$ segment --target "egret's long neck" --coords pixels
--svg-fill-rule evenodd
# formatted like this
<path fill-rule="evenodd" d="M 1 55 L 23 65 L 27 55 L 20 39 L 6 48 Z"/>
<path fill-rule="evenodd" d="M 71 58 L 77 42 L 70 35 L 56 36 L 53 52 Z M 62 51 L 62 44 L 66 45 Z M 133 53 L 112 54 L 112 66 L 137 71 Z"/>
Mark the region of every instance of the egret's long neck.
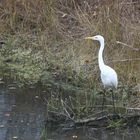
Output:
<path fill-rule="evenodd" d="M 104 44 L 104 40 L 101 40 L 100 43 L 100 47 L 98 55 L 98 61 L 100 70 L 102 70 L 105 64 L 104 63 L 103 56 Z"/>

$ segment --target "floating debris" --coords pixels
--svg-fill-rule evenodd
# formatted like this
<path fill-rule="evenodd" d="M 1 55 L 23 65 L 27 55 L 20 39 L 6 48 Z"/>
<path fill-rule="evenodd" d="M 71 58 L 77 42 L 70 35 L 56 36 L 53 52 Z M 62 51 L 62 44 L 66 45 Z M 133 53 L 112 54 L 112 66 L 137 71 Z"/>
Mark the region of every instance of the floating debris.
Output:
<path fill-rule="evenodd" d="M 35 96 L 36 99 L 40 98 L 38 97 L 40 96 Z"/>
<path fill-rule="evenodd" d="M 15 90 L 17 88 L 15 87 L 9 87 L 9 90 Z"/>
<path fill-rule="evenodd" d="M 7 117 L 11 116 L 10 115 L 10 113 L 5 113 L 4 115 Z"/>
<path fill-rule="evenodd" d="M 13 139 L 17 139 L 18 137 L 17 136 L 13 136 Z"/>
<path fill-rule="evenodd" d="M 4 128 L 4 125 L 0 125 L 0 128 Z"/>
<path fill-rule="evenodd" d="M 75 139 L 79 137 L 75 135 L 74 135 L 71 137 Z"/>

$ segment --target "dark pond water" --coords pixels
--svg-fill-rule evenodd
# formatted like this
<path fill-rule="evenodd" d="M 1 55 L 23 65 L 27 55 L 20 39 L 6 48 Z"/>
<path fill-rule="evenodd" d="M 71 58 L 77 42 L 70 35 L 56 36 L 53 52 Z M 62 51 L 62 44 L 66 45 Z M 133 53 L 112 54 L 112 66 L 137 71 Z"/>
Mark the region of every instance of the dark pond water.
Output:
<path fill-rule="evenodd" d="M 11 86 L 1 86 L 0 89 L 0 140 L 11 140 L 15 139 L 22 140 L 39 140 L 40 138 L 41 133 L 44 126 L 45 114 L 46 107 L 45 106 L 42 102 L 39 96 L 39 92 L 34 89 L 30 89 L 26 90 L 15 89 L 14 85 L 9 85 Z"/>
<path fill-rule="evenodd" d="M 54 131 L 48 131 L 48 139 L 46 140 L 140 140 L 140 129 L 136 128 L 130 129 L 132 128 L 126 129 L 121 129 L 123 130 L 118 129 L 112 130 L 99 129 L 93 128 L 86 128 L 85 126 L 85 128 L 73 130 L 72 131 L 68 131 L 61 133 L 57 132 L 57 133 Z"/>
<path fill-rule="evenodd" d="M 28 89 L 24 89 L 15 88 L 15 87 L 14 83 L 10 85 L 1 85 L 0 88 L 0 140 L 15 140 L 13 139 L 22 140 L 40 140 L 42 131 L 44 130 L 46 115 L 46 103 L 44 103 L 42 99 L 42 95 L 46 93 L 37 88 L 32 87 Z M 140 128 L 134 127 L 135 128 L 120 129 L 112 130 L 98 129 L 90 127 L 86 128 L 88 127 L 79 128 L 71 130 L 65 129 L 59 126 L 56 126 L 56 124 L 51 125 L 46 123 L 47 129 L 44 131 L 46 135 L 46 140 L 74 140 L 72 139 L 81 140 L 133 140 L 139 140 L 140 138 Z"/>

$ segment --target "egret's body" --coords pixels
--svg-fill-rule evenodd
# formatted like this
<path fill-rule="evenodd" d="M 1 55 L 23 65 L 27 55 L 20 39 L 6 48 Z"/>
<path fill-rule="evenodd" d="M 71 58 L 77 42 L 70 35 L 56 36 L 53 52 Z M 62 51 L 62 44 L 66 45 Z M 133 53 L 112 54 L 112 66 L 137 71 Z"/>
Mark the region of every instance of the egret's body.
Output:
<path fill-rule="evenodd" d="M 86 39 L 96 40 L 100 42 L 100 47 L 98 55 L 98 59 L 99 67 L 101 73 L 100 77 L 101 75 L 101 80 L 104 86 L 104 88 L 117 88 L 118 82 L 117 74 L 114 69 L 113 69 L 105 64 L 103 58 L 104 42 L 104 38 L 100 35 L 95 35 L 97 36 L 90 37 L 86 37 Z M 114 99 L 113 95 L 113 94 L 112 92 L 112 96 Z M 113 98 L 113 103 L 114 105 L 114 100 Z"/>
<path fill-rule="evenodd" d="M 98 36 L 93 37 L 100 42 L 100 49 L 98 55 L 98 60 L 99 66 L 101 73 L 101 79 L 104 86 L 106 89 L 106 87 L 110 87 L 117 88 L 118 82 L 117 78 L 117 74 L 114 69 L 113 69 L 105 64 L 103 58 L 104 42 L 104 38 L 102 36 L 98 35 Z"/>
<path fill-rule="evenodd" d="M 106 88 L 110 87 L 111 88 L 117 88 L 118 83 L 117 76 L 116 72 L 110 67 L 106 65 L 105 65 L 103 70 L 101 70 L 101 79 L 104 86 Z"/>

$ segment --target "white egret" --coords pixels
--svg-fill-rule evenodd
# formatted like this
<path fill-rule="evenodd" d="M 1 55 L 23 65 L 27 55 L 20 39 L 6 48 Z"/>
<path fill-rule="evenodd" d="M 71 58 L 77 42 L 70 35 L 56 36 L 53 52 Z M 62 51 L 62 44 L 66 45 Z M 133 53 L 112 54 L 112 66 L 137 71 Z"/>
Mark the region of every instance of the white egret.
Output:
<path fill-rule="evenodd" d="M 105 45 L 103 36 L 99 35 L 95 35 L 97 36 L 90 37 L 86 37 L 85 39 L 96 40 L 100 42 L 100 47 L 98 55 L 98 59 L 99 67 L 101 74 L 100 73 L 102 84 L 103 82 L 104 88 L 110 88 L 115 89 L 113 88 L 117 89 L 118 81 L 117 74 L 114 69 L 113 69 L 105 64 L 103 58 L 104 43 Z M 113 90 L 112 92 L 112 96 L 113 102 L 114 112 L 115 112 L 114 97 Z"/>

